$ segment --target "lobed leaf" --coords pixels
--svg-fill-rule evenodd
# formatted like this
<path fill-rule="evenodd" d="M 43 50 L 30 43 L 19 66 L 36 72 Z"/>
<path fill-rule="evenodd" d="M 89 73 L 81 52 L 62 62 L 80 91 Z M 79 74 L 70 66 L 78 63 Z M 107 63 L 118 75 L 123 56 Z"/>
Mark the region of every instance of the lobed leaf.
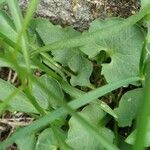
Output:
<path fill-rule="evenodd" d="M 104 37 L 103 39 L 99 38 L 96 39 L 82 47 L 80 49 L 90 57 L 93 57 L 97 55 L 100 51 L 104 50 L 111 59 L 110 63 L 108 63 L 102 64 L 102 73 L 105 77 L 108 83 L 114 82 L 118 80 L 124 79 L 130 77 L 139 75 L 139 69 L 140 57 L 142 49 L 142 44 L 144 40 L 144 36 L 140 28 L 136 26 L 132 26 L 132 27 L 125 28 L 124 30 L 115 34 L 111 34 Z M 118 19 L 112 18 L 114 19 L 101 20 L 97 20 L 92 23 L 89 30 L 86 34 L 87 35 L 93 32 L 106 29 L 107 28 L 109 29 L 113 26 L 124 23 L 123 22 L 123 21 Z M 114 32 L 112 28 L 112 33 Z"/>
<path fill-rule="evenodd" d="M 134 15 L 132 16 L 131 16 L 123 21 L 122 24 L 112 25 L 111 28 L 107 28 L 106 26 L 105 30 L 100 30 L 84 36 L 80 36 L 74 37 L 70 39 L 62 39 L 57 42 L 53 42 L 52 44 L 49 44 L 40 48 L 37 49 L 32 52 L 32 55 L 34 55 L 41 52 L 55 50 L 69 48 L 79 47 L 83 46 L 92 41 L 98 38 L 102 40 L 102 39 L 107 37 L 111 35 L 117 34 L 125 29 L 134 25 L 139 21 L 145 17 L 146 15 L 150 13 L 150 5 L 148 5 L 142 9 Z"/>
<path fill-rule="evenodd" d="M 43 107 L 44 109 L 48 109 L 49 107 L 56 108 L 59 106 L 57 101 L 47 92 L 43 89 L 35 82 L 33 82 L 32 87 L 33 85 L 32 90 L 33 94 L 36 99 L 42 108 Z M 58 82 L 54 79 L 45 75 L 44 75 L 40 77 L 39 76 L 38 80 L 41 84 L 46 85 L 44 86 L 48 89 L 63 101 L 64 97 L 64 94 L 59 83 L 60 82 Z"/>
<path fill-rule="evenodd" d="M 28 98 L 27 98 L 23 92 L 20 92 L 19 94 L 12 98 L 10 102 L 7 107 L 7 110 L 12 111 L 17 111 L 29 113 L 37 113 L 37 112 L 30 102 Z M 6 81 L 5 81 L 1 79 L 0 80 L 0 92 L 1 90 L 0 99 L 2 103 L 8 96 L 9 95 L 13 93 L 16 89 L 16 87 L 15 87 Z"/>
<path fill-rule="evenodd" d="M 58 143 L 56 138 L 55 137 L 53 130 L 50 128 L 45 129 L 42 133 L 39 134 L 37 142 L 35 148 L 35 150 L 44 150 L 42 149 L 47 150 L 54 150 L 58 148 Z"/>
<path fill-rule="evenodd" d="M 143 89 L 141 88 L 137 88 L 139 89 L 136 89 L 126 92 L 122 97 L 119 103 L 119 107 L 115 108 L 114 111 L 116 114 L 118 118 L 117 117 L 118 126 L 120 127 L 131 126 L 132 124 L 132 120 L 135 119 L 136 119 L 138 111 L 140 106 L 143 93 Z"/>
<path fill-rule="evenodd" d="M 88 150 L 95 149 L 99 149 L 103 150 L 104 148 L 98 140 L 98 139 L 91 135 L 81 124 L 78 120 L 73 117 L 71 117 L 71 118 L 69 121 L 69 127 L 68 136 L 66 141 L 68 145 L 72 147 L 73 149 L 84 150 L 82 149 Z M 105 114 L 102 110 L 100 106 L 100 103 L 93 103 L 83 108 L 81 112 L 78 113 L 91 124 L 92 124 L 97 127 L 98 127 L 99 131 L 99 134 L 102 134 L 109 142 L 113 143 L 114 135 L 111 130 L 108 129 L 99 125 L 101 120 L 104 118 Z"/>
<path fill-rule="evenodd" d="M 56 61 L 64 65 L 65 66 L 67 66 L 77 75 L 71 74 L 71 78 L 70 81 L 71 85 L 76 86 L 76 85 L 83 86 L 90 86 L 90 82 L 89 79 L 92 73 L 93 67 L 92 63 L 87 59 L 84 56 L 79 50 L 58 50 L 53 52 L 54 58 Z"/>
<path fill-rule="evenodd" d="M 67 67 L 75 73 L 73 74 L 71 74 L 71 76 L 70 83 L 74 86 L 78 85 L 81 86 L 90 86 L 90 83 L 89 78 L 92 72 L 93 67 L 91 62 L 87 59 L 84 56 L 79 50 L 80 49 L 77 48 L 73 49 L 61 49 L 57 51 L 53 51 L 52 54 L 54 56 L 54 60 L 60 63 L 64 66 Z M 45 20 L 36 20 L 37 24 L 36 26 L 36 30 L 43 41 L 45 45 L 50 44 L 54 42 L 56 42 L 62 39 L 69 39 L 80 35 L 80 33 L 74 30 L 70 27 L 64 28 L 64 29 L 59 26 L 55 26 L 53 25 L 49 22 Z"/>
<path fill-rule="evenodd" d="M 19 149 L 20 150 L 28 150 L 26 149 L 31 150 L 35 149 L 36 140 L 36 136 L 33 134 L 29 135 L 31 136 L 27 136 L 17 139 L 15 143 L 16 143 Z"/>
<path fill-rule="evenodd" d="M 0 148 L 3 148 L 7 146 L 8 145 L 12 144 L 13 142 L 24 134 L 28 135 L 32 132 L 37 130 L 42 127 L 51 123 L 57 119 L 67 114 L 67 110 L 62 107 L 54 111 L 49 113 L 43 117 L 37 120 L 27 127 L 23 128 L 16 132 L 10 137 L 7 139 L 2 143 L 1 142 Z M 139 77 L 135 77 L 133 78 L 129 78 L 125 80 L 117 82 L 113 83 L 115 84 L 106 85 L 100 88 L 94 90 L 88 93 L 87 93 L 73 101 L 68 104 L 72 109 L 76 109 L 81 107 L 82 106 L 91 102 L 99 97 L 104 95 L 120 87 L 128 84 L 132 82 L 134 82 L 140 80 L 140 78 Z M 108 147 L 113 146 L 112 150 L 113 149 L 118 149 L 113 145 L 110 144 L 106 146 Z M 106 143 L 104 144 L 108 144 L 108 142 L 103 139 L 103 141 Z M 100 138 L 101 139 L 102 139 L 101 135 Z"/>

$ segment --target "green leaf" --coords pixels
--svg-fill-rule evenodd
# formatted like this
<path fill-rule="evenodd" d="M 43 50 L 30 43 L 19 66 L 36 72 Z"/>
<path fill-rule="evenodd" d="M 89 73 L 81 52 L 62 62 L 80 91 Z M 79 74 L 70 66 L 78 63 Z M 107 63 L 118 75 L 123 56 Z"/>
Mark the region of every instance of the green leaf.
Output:
<path fill-rule="evenodd" d="M 92 72 L 92 67 L 93 69 L 92 63 L 84 57 L 84 55 L 79 51 L 80 50 L 76 48 L 74 49 L 61 49 L 57 51 L 52 51 L 52 55 L 54 56 L 54 60 L 60 63 L 64 66 L 68 67 L 75 73 L 71 75 L 70 83 L 74 86 L 78 85 L 83 86 L 90 86 L 89 78 Z M 44 44 L 48 44 L 56 42 L 63 39 L 69 39 L 77 36 L 81 34 L 70 27 L 64 28 L 59 27 L 61 26 L 55 26 L 53 25 L 49 22 L 45 20 L 46 21 L 37 20 L 36 30 L 40 36 L 44 43 Z"/>
<path fill-rule="evenodd" d="M 149 124 L 150 120 L 149 122 L 150 110 L 149 108 L 150 104 L 150 73 L 149 75 L 150 71 L 150 62 L 146 65 L 145 72 L 145 79 L 144 83 L 145 83 L 143 87 L 143 96 L 141 100 L 142 102 L 140 107 L 139 112 L 137 119 L 137 130 L 135 142 L 137 144 L 134 144 L 133 149 L 134 150 L 142 150 L 142 149 L 144 150 L 144 147 L 147 136 L 147 131 L 149 131 L 150 123 Z"/>
<path fill-rule="evenodd" d="M 133 145 L 134 143 L 135 142 L 137 129 L 135 130 L 126 138 L 125 142 L 127 142 L 129 144 Z M 147 129 L 146 136 L 146 140 L 144 144 L 145 147 L 149 147 L 150 145 L 150 120 L 149 118 L 149 123 Z M 146 126 L 143 127 L 146 128 Z"/>
<path fill-rule="evenodd" d="M 69 83 L 61 79 L 60 78 L 59 76 L 54 73 L 55 74 L 50 74 L 53 72 L 50 72 L 50 71 L 47 66 L 46 69 L 43 67 L 46 67 L 42 64 L 41 63 L 39 60 L 37 63 L 36 61 L 36 64 L 39 68 L 47 73 L 47 75 L 51 76 L 56 79 L 60 81 L 59 82 L 61 85 L 63 90 L 72 97 L 74 98 L 78 98 L 84 94 L 85 92 L 82 91 L 77 88 L 74 87 L 69 84 L 67 84 Z M 116 114 L 114 112 L 106 103 L 101 101 L 101 106 L 102 110 L 103 110 L 114 117 L 115 118 L 117 118 Z"/>
<path fill-rule="evenodd" d="M 17 111 L 29 113 L 37 113 L 37 112 L 30 102 L 29 103 L 29 99 L 25 96 L 23 92 L 20 92 L 20 93 L 13 97 L 8 105 L 7 110 L 12 111 Z M 11 94 L 16 90 L 16 87 L 15 87 L 6 81 L 5 81 L 1 79 L 0 80 L 0 92 L 1 90 L 0 98 L 1 102 L 3 101 Z"/>
<path fill-rule="evenodd" d="M 99 30 L 90 34 L 83 36 L 79 36 L 65 40 L 67 39 L 63 39 L 57 42 L 52 43 L 37 49 L 33 51 L 32 51 L 31 55 L 34 55 L 38 53 L 43 52 L 54 50 L 69 48 L 80 47 L 86 45 L 86 44 L 91 42 L 96 39 L 103 40 L 103 39 L 108 37 L 109 36 L 117 34 L 134 25 L 139 21 L 143 19 L 146 15 L 150 13 L 150 5 L 148 5 L 142 9 L 134 15 L 131 16 L 120 23 L 116 25 L 112 24 L 112 26 L 108 28 L 106 27 L 105 29 Z"/>
<path fill-rule="evenodd" d="M 53 130 L 50 128 L 45 129 L 41 134 L 40 132 L 40 135 L 38 137 L 37 144 L 36 145 L 36 149 L 34 150 L 57 150 L 58 146 L 58 143 L 55 137 Z"/>
<path fill-rule="evenodd" d="M 100 101 L 101 104 L 100 105 L 102 110 L 104 111 L 115 118 L 116 120 L 118 118 L 117 114 L 113 111 L 115 110 L 112 110 L 112 108 L 104 102 L 102 101 Z"/>
<path fill-rule="evenodd" d="M 48 93 L 37 84 L 38 83 L 33 82 L 33 94 L 40 105 L 42 107 L 46 109 L 50 108 L 49 107 L 49 106 L 53 108 L 58 108 L 56 107 L 60 106 L 57 102 L 52 96 L 50 93 Z M 56 80 L 52 78 L 45 75 L 44 75 L 40 77 L 39 76 L 38 81 L 42 83 L 41 84 L 45 85 L 47 89 L 49 89 L 52 93 L 58 97 L 63 101 L 64 97 L 63 90 L 62 92 L 61 85 Z"/>
<path fill-rule="evenodd" d="M 150 1 L 148 0 L 140 0 L 141 2 L 141 7 L 143 8 L 149 4 L 150 4 Z"/>
<path fill-rule="evenodd" d="M 14 69 L 12 65 L 7 59 L 3 58 L 0 56 L 0 67 L 9 67 Z"/>
<path fill-rule="evenodd" d="M 93 69 L 92 63 L 83 56 L 79 50 L 58 50 L 53 52 L 54 58 L 56 61 L 62 64 L 64 65 L 62 66 L 67 66 L 75 73 L 77 74 L 75 75 L 71 75 L 70 83 L 74 86 L 78 85 L 81 86 L 90 86 L 90 82 L 89 79 Z"/>
<path fill-rule="evenodd" d="M 10 62 L 8 57 L 5 58 L 5 55 L 0 55 L 0 67 L 8 67 L 14 70 L 15 70 L 15 66 L 14 66 L 12 62 L 11 64 L 11 60 Z M 25 68 L 26 66 L 25 62 L 22 56 L 20 55 L 19 54 L 16 60 L 18 63 L 20 67 Z M 32 60 L 31 62 L 31 66 L 29 66 L 33 69 L 37 69 L 38 67 L 32 63 Z"/>
<path fill-rule="evenodd" d="M 92 150 L 99 149 L 104 149 L 97 139 L 93 136 L 84 128 L 80 122 L 73 117 L 71 117 L 71 118 L 69 121 L 69 127 L 68 136 L 66 141 L 68 145 L 72 147 L 73 149 L 84 150 L 82 149 L 89 150 L 94 149 Z M 105 114 L 100 107 L 100 104 L 96 103 L 92 103 L 84 108 L 83 109 L 79 114 L 91 124 L 99 128 L 99 134 L 102 134 L 109 142 L 113 143 L 114 136 L 112 132 L 108 129 L 104 127 L 100 127 L 100 121 L 104 118 Z"/>
<path fill-rule="evenodd" d="M 36 130 L 40 129 L 45 126 L 48 125 L 57 119 L 64 116 L 68 113 L 66 109 L 63 107 L 62 107 L 50 112 L 46 115 L 33 122 L 32 124 L 17 131 L 10 137 L 5 140 L 5 141 L 0 144 L 0 149 L 1 149 L 13 143 L 16 139 L 21 137 L 23 135 L 28 135 L 32 132 Z M 68 103 L 68 106 L 75 110 L 95 100 L 99 97 L 103 96 L 112 91 L 122 86 L 124 86 L 133 82 L 141 80 L 140 79 L 139 77 L 135 77 L 133 78 L 127 78 L 129 79 L 119 81 L 112 84 L 109 84 L 99 88 L 91 91 L 85 94 L 79 98 L 76 99 Z M 108 148 L 112 147 L 113 150 L 114 150 L 118 149 L 112 144 L 108 142 L 104 139 L 102 141 L 102 136 L 98 134 L 94 134 L 98 137 L 99 141 L 101 141 L 105 142 L 104 146 Z M 95 133 L 94 131 L 93 133 Z M 100 136 L 97 136 L 98 135 Z"/>
<path fill-rule="evenodd" d="M 128 144 L 125 142 L 125 138 L 121 136 L 119 136 L 118 139 L 119 140 L 118 145 L 120 146 L 118 146 L 120 150 L 132 150 L 132 145 Z"/>
<path fill-rule="evenodd" d="M 12 42 L 16 42 L 16 40 L 17 34 L 14 28 L 14 26 L 11 19 L 10 19 L 8 15 L 7 15 L 2 11 L 0 11 L 0 21 L 1 19 L 0 24 L 0 30 L 1 28 L 0 33 L 0 37 L 2 37 L 2 39 L 8 39 L 6 40 Z"/>
<path fill-rule="evenodd" d="M 109 36 L 105 36 L 102 40 L 101 37 L 100 37 L 90 42 L 86 45 L 80 48 L 85 53 L 90 57 L 94 57 L 95 56 L 102 50 L 106 51 L 107 55 L 111 58 L 111 62 L 102 65 L 102 75 L 103 73 L 106 79 L 109 83 L 113 82 L 130 77 L 139 75 L 139 62 L 142 48 L 142 44 L 144 40 L 144 36 L 139 27 L 135 26 L 130 27 L 124 29 L 124 30 L 120 32 L 115 34 L 110 34 Z M 97 20 L 92 23 L 89 30 L 86 34 L 90 34 L 100 30 L 106 30 L 112 27 L 122 23 L 123 22 L 122 20 L 114 19 L 108 19 L 106 20 Z"/>
<path fill-rule="evenodd" d="M 17 139 L 15 143 L 16 143 L 19 149 L 20 150 L 34 150 L 35 149 L 36 139 L 35 135 L 34 134 L 30 134 L 32 135 L 22 137 L 22 138 Z"/>
<path fill-rule="evenodd" d="M 5 0 L 0 0 L 0 4 L 2 4 L 7 1 Z"/>
<path fill-rule="evenodd" d="M 118 118 L 117 120 L 119 128 L 120 127 L 131 126 L 132 124 L 132 120 L 136 118 L 141 101 L 143 93 L 143 89 L 139 88 L 139 89 L 132 90 L 125 93 L 122 97 L 119 103 L 119 107 L 114 110 Z"/>
<path fill-rule="evenodd" d="M 36 30 L 40 36 L 44 43 L 44 44 L 48 44 L 56 42 L 63 39 L 67 39 L 78 36 L 82 33 L 78 32 L 71 27 L 62 28 L 62 27 L 58 25 L 54 25 L 47 20 L 43 19 L 37 19 L 32 22 L 32 23 Z"/>
<path fill-rule="evenodd" d="M 2 4 L 7 1 L 5 0 L 0 0 L 0 4 Z"/>

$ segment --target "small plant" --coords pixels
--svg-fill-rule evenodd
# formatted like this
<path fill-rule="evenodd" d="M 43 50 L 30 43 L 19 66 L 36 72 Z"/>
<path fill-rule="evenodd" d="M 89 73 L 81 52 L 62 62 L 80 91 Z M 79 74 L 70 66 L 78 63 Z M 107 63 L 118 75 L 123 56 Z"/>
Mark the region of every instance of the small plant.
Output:
<path fill-rule="evenodd" d="M 106 149 L 110 150 L 127 149 L 141 150 L 150 146 L 150 113 L 149 109 L 150 103 L 150 63 L 150 2 L 147 0 L 141 0 L 141 10 L 134 15 L 126 19 L 118 18 L 111 18 L 103 20 L 98 19 L 92 22 L 88 30 L 82 33 L 75 30 L 71 27 L 67 27 L 63 28 L 58 25 L 54 25 L 45 19 L 33 18 L 33 13 L 38 3 L 37 0 L 30 1 L 27 11 L 24 17 L 23 16 L 17 0 L 1 0 L 0 5 L 8 4 L 9 13 L 2 10 L 0 12 L 0 67 L 6 67 L 12 69 L 20 82 L 17 86 L 0 78 L 0 110 L 1 116 L 5 111 L 14 112 L 22 112 L 30 117 L 33 121 L 25 127 L 19 127 L 7 138 L 0 143 L 0 149 L 5 149 L 15 142 L 19 150 L 40 150 L 42 149 L 47 150 L 51 149 L 100 150 Z M 101 80 L 101 85 L 97 84 L 97 78 Z M 95 72 L 95 63 L 99 70 Z"/>

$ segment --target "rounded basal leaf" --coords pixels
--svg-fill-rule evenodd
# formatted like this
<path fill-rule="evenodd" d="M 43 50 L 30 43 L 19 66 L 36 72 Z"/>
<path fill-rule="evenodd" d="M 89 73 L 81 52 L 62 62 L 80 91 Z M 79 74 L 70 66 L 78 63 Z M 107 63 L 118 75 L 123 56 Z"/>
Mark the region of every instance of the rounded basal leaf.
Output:
<path fill-rule="evenodd" d="M 106 30 L 107 32 L 107 28 L 111 28 L 111 27 L 116 25 L 120 23 L 121 21 L 122 20 L 118 19 L 113 18 L 113 19 L 104 20 L 100 20 L 98 19 L 93 21 L 90 26 L 89 30 L 83 33 L 83 35 L 87 35 L 95 32 L 99 30 Z M 100 41 L 97 37 L 97 40 L 91 38 L 91 41 L 82 47 L 80 49 L 91 58 L 95 57 L 101 50 L 105 50 L 106 52 L 107 48 L 105 45 L 105 44 L 101 44 L 101 45 L 96 42 L 100 42 Z M 105 37 L 109 38 L 110 37 L 110 33 L 108 36 Z M 105 38 L 103 42 L 103 43 L 105 42 Z"/>
<path fill-rule="evenodd" d="M 100 143 L 99 143 L 98 139 L 93 136 L 95 135 L 91 135 L 88 131 L 78 120 L 73 117 L 72 117 L 69 122 L 69 127 L 68 136 L 66 141 L 68 145 L 74 149 L 81 150 L 85 149 L 86 150 L 94 150 L 99 149 L 103 150 L 104 149 Z M 101 134 L 107 139 L 111 142 L 113 143 L 114 135 L 111 130 L 108 129 L 99 125 L 101 120 L 104 118 L 105 114 L 101 109 L 99 104 L 98 106 L 98 103 L 94 103 L 96 104 L 91 104 L 85 107 L 79 114 L 91 124 L 99 128 L 99 134 Z"/>
<path fill-rule="evenodd" d="M 90 85 L 90 81 L 89 80 L 90 76 L 92 73 L 93 68 L 92 63 L 88 60 L 80 53 L 76 53 L 76 55 L 74 52 L 74 56 L 68 61 L 68 65 L 70 69 L 76 73 L 78 75 L 72 75 L 71 78 L 70 83 L 74 86 L 78 85 L 82 86 L 86 86 Z"/>
<path fill-rule="evenodd" d="M 71 75 L 70 83 L 74 86 L 78 85 L 81 86 L 89 86 L 90 84 L 90 83 L 89 79 L 92 72 L 93 66 L 91 62 L 87 59 L 84 56 L 79 50 L 80 49 L 76 48 L 74 49 L 62 49 L 54 51 L 52 51 L 52 55 L 54 56 L 54 60 L 62 64 L 63 66 L 68 67 L 69 67 L 70 70 L 74 72 Z M 66 28 L 62 28 L 59 26 L 55 26 L 50 23 L 51 22 L 45 21 L 37 20 L 36 30 L 43 41 L 45 45 L 49 44 L 65 39 L 69 39 L 80 35 L 81 33 L 76 31 L 70 27 Z"/>
<path fill-rule="evenodd" d="M 80 50 L 58 50 L 53 52 L 54 58 L 57 62 L 61 63 L 63 66 L 67 66 L 75 73 L 71 75 L 70 83 L 74 86 L 78 85 L 83 86 L 89 86 L 90 84 L 90 83 L 89 79 L 93 69 L 93 66 L 91 62 L 83 56 L 83 54 L 78 51 Z"/>
<path fill-rule="evenodd" d="M 71 27 L 62 28 L 62 27 L 58 25 L 54 25 L 47 20 L 41 19 L 36 19 L 33 23 L 41 39 L 43 40 L 44 44 L 50 44 L 54 42 L 56 42 L 63 39 L 67 39 L 77 36 L 81 34 L 82 33 L 78 32 Z"/>
<path fill-rule="evenodd" d="M 23 92 L 19 92 L 19 93 L 15 95 L 15 96 L 11 98 L 10 102 L 9 102 L 7 107 L 6 110 L 13 111 L 17 111 L 29 113 L 37 113 L 37 112 L 33 106 L 30 102 L 28 98 L 25 96 Z M 0 101 L 2 102 L 8 98 L 8 96 L 9 96 L 14 92 L 16 91 L 16 87 L 15 87 L 6 81 L 5 81 L 1 79 L 0 80 L 0 92 L 1 90 L 0 97 Z"/>
<path fill-rule="evenodd" d="M 40 134 L 38 137 L 38 139 L 36 145 L 36 149 L 34 150 L 57 150 L 58 146 L 58 143 L 55 137 L 54 133 L 51 128 L 47 128 L 49 129 L 46 129 L 41 133 Z"/>
<path fill-rule="evenodd" d="M 90 104 L 82 109 L 82 111 L 78 113 L 83 117 L 85 118 L 83 119 L 85 119 L 90 123 L 94 123 L 92 124 L 98 125 L 100 123 L 100 119 L 101 120 L 105 117 L 106 113 L 101 109 L 100 102 L 94 102 Z"/>
<path fill-rule="evenodd" d="M 33 83 L 33 94 L 40 105 L 42 107 L 46 109 L 50 108 L 49 107 L 49 106 L 53 108 L 57 108 L 59 106 L 58 101 L 54 98 L 52 94 L 53 94 L 57 97 L 63 101 L 64 97 L 64 94 L 59 83 L 60 82 L 58 82 L 54 79 L 45 75 L 42 76 L 38 78 L 37 78 L 40 83 L 44 85 L 47 89 L 51 91 L 51 93 L 48 93 L 44 88 L 40 87 L 41 86 L 37 84 L 39 83 Z"/>
<path fill-rule="evenodd" d="M 36 142 L 36 138 L 34 134 L 27 136 L 17 139 L 15 143 L 16 143 L 19 149 L 20 150 L 34 150 L 35 148 Z"/>
<path fill-rule="evenodd" d="M 118 118 L 117 120 L 119 128 L 120 127 L 131 126 L 132 124 L 132 120 L 136 118 L 140 104 L 140 103 L 142 99 L 143 89 L 139 88 L 140 89 L 137 89 L 129 91 L 123 95 L 119 103 L 119 107 L 114 110 Z"/>
<path fill-rule="evenodd" d="M 94 40 L 92 40 L 86 45 L 80 48 L 85 53 L 90 57 L 94 57 L 95 56 L 102 50 L 106 51 L 107 54 L 111 61 L 108 63 L 102 65 L 102 73 L 105 77 L 108 83 L 113 82 L 130 77 L 139 75 L 139 65 L 141 52 L 142 48 L 142 44 L 144 40 L 144 37 L 142 32 L 138 26 L 134 26 L 126 28 L 124 30 L 116 34 L 113 34 L 114 31 L 112 29 L 112 34 L 108 34 L 103 40 L 99 40 L 98 38 Z M 89 32 L 85 33 L 86 34 L 93 32 L 95 32 L 98 30 L 106 30 L 111 28 L 111 27 L 122 23 L 122 20 L 114 19 L 110 19 L 106 20 L 97 20 L 92 23 L 90 27 Z"/>

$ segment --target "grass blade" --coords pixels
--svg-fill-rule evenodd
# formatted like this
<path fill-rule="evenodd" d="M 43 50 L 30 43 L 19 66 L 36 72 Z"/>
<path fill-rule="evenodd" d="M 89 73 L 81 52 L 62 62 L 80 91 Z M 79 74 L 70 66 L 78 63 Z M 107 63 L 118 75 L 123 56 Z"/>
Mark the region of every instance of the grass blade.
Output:
<path fill-rule="evenodd" d="M 135 24 L 143 18 L 146 14 L 150 13 L 150 5 L 147 5 L 145 8 L 141 9 L 141 11 L 130 17 L 122 22 L 122 24 L 120 24 L 104 29 L 92 33 L 87 35 L 77 36 L 77 37 L 66 40 L 65 39 L 42 47 L 37 49 L 32 52 L 32 56 L 33 56 L 41 52 L 49 51 L 54 50 L 60 49 L 69 48 L 79 47 L 85 45 L 87 43 L 88 43 L 93 40 L 98 39 L 100 40 L 101 39 L 103 40 L 105 37 L 111 34 L 115 34 L 119 32 L 120 32 L 126 28 Z"/>
<path fill-rule="evenodd" d="M 30 1 L 29 6 L 26 12 L 27 12 L 23 21 L 21 30 L 19 34 L 18 35 L 17 42 L 18 44 L 20 40 L 23 34 L 24 35 L 26 31 L 26 29 L 27 29 L 32 18 L 35 10 L 39 2 L 39 0 L 31 0 L 31 3 Z"/>
<path fill-rule="evenodd" d="M 132 77 L 125 80 L 119 81 L 115 83 L 106 85 L 102 87 L 95 90 L 89 92 L 85 94 L 79 98 L 76 99 L 69 103 L 68 104 L 71 108 L 75 110 L 76 109 L 81 107 L 82 106 L 91 102 L 99 97 L 100 97 L 122 86 L 124 86 L 136 81 L 138 81 L 141 79 L 138 77 Z M 45 116 L 37 120 L 27 127 L 25 127 L 17 131 L 9 138 L 5 141 L 1 143 L 0 148 L 2 148 L 6 146 L 7 145 L 11 144 L 17 139 L 26 134 L 30 134 L 35 131 L 44 126 L 50 124 L 48 123 L 52 123 L 54 120 L 67 114 L 67 111 L 62 107 L 54 111 L 49 113 Z"/>
<path fill-rule="evenodd" d="M 139 113 L 139 117 L 137 119 L 137 130 L 135 143 L 133 149 L 134 150 L 144 150 L 145 140 L 146 142 L 146 136 L 148 125 L 150 113 L 150 108 L 149 110 L 150 102 L 150 77 L 148 72 L 145 82 L 144 93 L 144 94 L 142 102 L 142 105 Z M 147 65 L 148 69 L 150 69 L 150 63 L 148 64 Z"/>
<path fill-rule="evenodd" d="M 30 66 L 30 62 L 29 51 L 28 42 L 26 34 L 26 32 L 25 32 L 29 24 L 30 20 L 31 20 L 35 9 L 38 3 L 38 1 L 36 0 L 32 0 L 30 4 L 26 15 L 24 21 L 23 19 L 21 11 L 19 7 L 18 1 L 16 0 L 10 0 L 12 1 L 7 0 L 7 2 L 9 6 L 13 20 L 14 20 L 14 24 L 15 24 L 17 32 L 18 32 L 18 36 L 16 40 L 18 46 L 20 42 L 21 44 L 22 50 L 26 64 L 27 75 L 29 79 L 29 77 L 31 72 Z M 19 47 L 16 47 L 16 51 L 18 48 Z"/>
<path fill-rule="evenodd" d="M 16 29 L 18 33 L 18 36 L 22 28 L 23 17 L 22 16 L 21 11 L 19 7 L 18 1 L 16 0 L 7 0 L 8 5 L 11 12 L 11 16 L 12 16 Z M 30 73 L 30 63 L 28 51 L 27 41 L 27 37 L 25 35 L 21 37 L 21 46 L 24 57 L 26 64 L 27 75 L 31 74 Z M 16 47 L 16 52 L 18 48 L 19 47 Z M 18 42 L 17 40 L 16 38 L 16 42 Z"/>
<path fill-rule="evenodd" d="M 59 76 L 54 72 L 52 71 L 40 62 L 39 61 L 34 59 L 34 63 L 42 70 L 48 74 L 46 75 L 48 75 L 56 79 L 57 80 L 58 80 L 62 87 L 65 92 L 70 95 L 74 98 L 79 98 L 80 96 L 84 95 L 85 92 L 82 91 L 74 87 L 73 87 L 65 81 Z M 102 110 L 103 110 L 115 118 L 117 118 L 117 116 L 111 108 L 105 103 L 101 101 L 101 106 Z"/>

